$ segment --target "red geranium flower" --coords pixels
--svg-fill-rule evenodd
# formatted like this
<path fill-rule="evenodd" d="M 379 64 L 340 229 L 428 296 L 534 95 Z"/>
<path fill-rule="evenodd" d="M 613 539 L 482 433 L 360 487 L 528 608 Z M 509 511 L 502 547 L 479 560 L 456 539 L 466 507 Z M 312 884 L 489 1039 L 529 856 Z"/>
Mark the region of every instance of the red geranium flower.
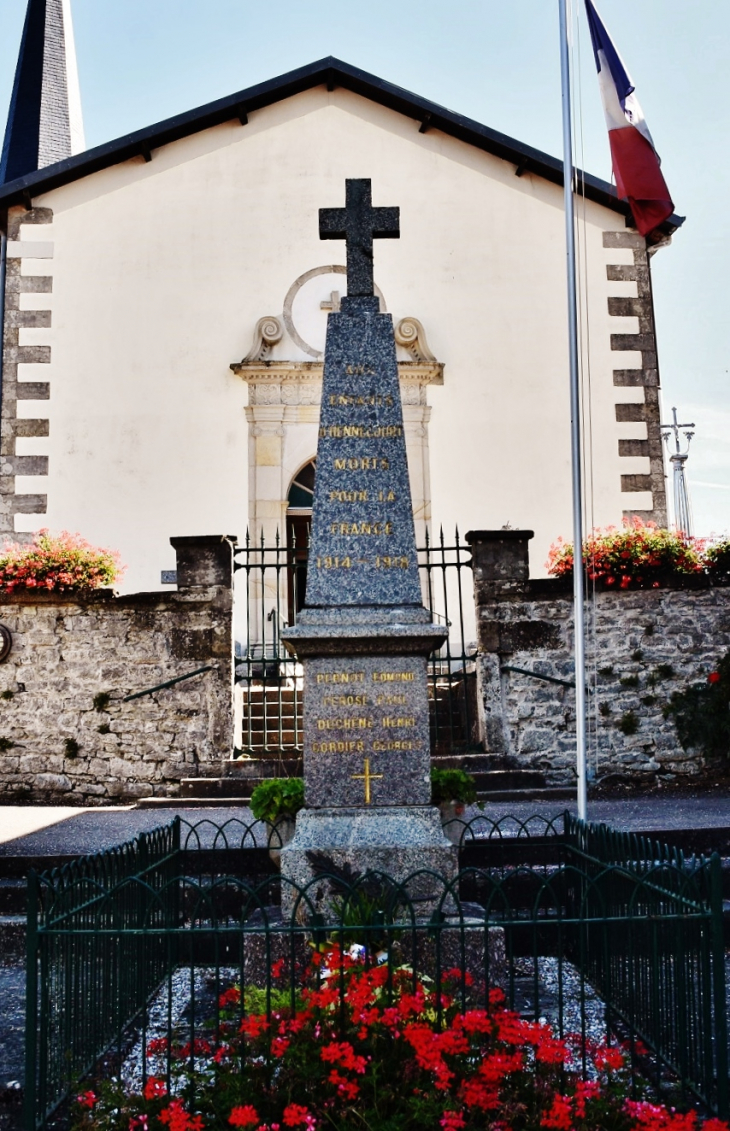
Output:
<path fill-rule="evenodd" d="M 167 1086 L 164 1080 L 158 1077 L 149 1077 L 144 1088 L 144 1098 L 149 1100 L 155 1098 L 167 1095 Z"/>
<path fill-rule="evenodd" d="M 713 684 L 720 682 L 721 677 L 719 671 L 712 671 L 708 676 L 708 683 Z"/>
<path fill-rule="evenodd" d="M 311 1122 L 312 1118 L 307 1107 L 293 1103 L 290 1103 L 284 1110 L 283 1117 L 283 1121 L 286 1126 L 292 1127 Z"/>
<path fill-rule="evenodd" d="M 259 1116 L 254 1106 L 250 1104 L 233 1107 L 227 1122 L 236 1127 L 244 1127 L 253 1126 L 259 1123 Z"/>

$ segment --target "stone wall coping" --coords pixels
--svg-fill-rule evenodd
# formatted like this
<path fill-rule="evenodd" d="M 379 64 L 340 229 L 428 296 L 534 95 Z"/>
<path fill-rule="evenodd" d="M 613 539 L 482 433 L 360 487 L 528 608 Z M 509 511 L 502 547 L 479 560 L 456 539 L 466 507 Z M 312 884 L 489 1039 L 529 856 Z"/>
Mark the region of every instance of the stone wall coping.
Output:
<path fill-rule="evenodd" d="M 522 541 L 528 540 L 534 538 L 534 531 L 528 530 L 498 529 L 500 530 L 478 530 L 468 531 L 465 536 L 466 543 L 471 544 L 479 542 Z"/>
<path fill-rule="evenodd" d="M 572 599 L 572 577 L 560 577 L 556 578 L 534 578 L 521 585 L 518 591 L 512 593 L 500 587 L 499 596 L 486 603 L 495 604 L 507 601 L 517 603 L 532 600 L 550 600 L 563 597 Z M 706 591 L 712 589 L 728 590 L 730 584 L 713 580 L 704 575 L 690 575 L 684 578 L 678 577 L 667 579 L 658 588 L 646 587 L 638 588 L 633 586 L 626 589 L 601 587 L 596 590 L 598 597 L 611 595 L 631 597 L 640 594 L 660 594 L 667 591 Z M 585 599 L 590 599 L 592 592 L 589 587 Z"/>
<path fill-rule="evenodd" d="M 67 605 L 87 606 L 94 605 L 108 605 L 112 603 L 118 607 L 128 607 L 141 606 L 154 607 L 180 603 L 181 599 L 187 604 L 190 600 L 204 602 L 210 601 L 212 591 L 197 593 L 186 591 L 157 591 L 120 594 L 109 587 L 89 590 L 77 591 L 41 591 L 23 590 L 11 593 L 4 593 L 0 589 L 0 608 L 11 606 L 43 606 L 55 607 Z"/>
<path fill-rule="evenodd" d="M 208 547 L 216 547 L 225 542 L 229 542 L 235 547 L 237 544 L 237 535 L 209 535 L 205 536 L 180 536 L 170 537 L 169 541 L 173 548 L 193 546 Z"/>

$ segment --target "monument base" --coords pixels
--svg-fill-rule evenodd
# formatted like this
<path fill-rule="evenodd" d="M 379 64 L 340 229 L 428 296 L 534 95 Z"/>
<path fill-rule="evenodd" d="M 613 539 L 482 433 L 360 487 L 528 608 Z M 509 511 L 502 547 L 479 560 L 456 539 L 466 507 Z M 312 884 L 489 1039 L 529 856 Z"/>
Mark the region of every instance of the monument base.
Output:
<path fill-rule="evenodd" d="M 443 833 L 439 810 L 432 806 L 380 806 L 367 809 L 361 807 L 306 809 L 297 814 L 295 837 L 281 852 L 282 910 L 285 917 L 295 912 L 303 919 L 313 910 L 326 915 L 338 893 L 322 873 L 343 874 L 353 886 L 366 872 L 381 872 L 404 886 L 404 893 L 418 918 L 430 915 L 441 904 L 447 914 L 454 904 L 447 887 L 458 873 L 458 851 Z M 306 888 L 303 898 L 299 893 Z"/>

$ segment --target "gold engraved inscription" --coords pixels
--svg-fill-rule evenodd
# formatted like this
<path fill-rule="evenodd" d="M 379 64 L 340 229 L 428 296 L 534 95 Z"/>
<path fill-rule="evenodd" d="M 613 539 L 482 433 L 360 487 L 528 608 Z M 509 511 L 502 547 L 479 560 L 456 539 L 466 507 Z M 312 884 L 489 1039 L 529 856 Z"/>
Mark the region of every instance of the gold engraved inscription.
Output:
<path fill-rule="evenodd" d="M 417 674 L 413 672 L 393 671 L 395 672 L 385 671 L 381 672 L 375 671 L 371 675 L 373 682 L 414 682 Z"/>
<path fill-rule="evenodd" d="M 326 706 L 343 707 L 364 706 L 368 706 L 368 695 L 362 695 L 342 694 L 338 695 L 332 694 L 323 696 L 323 704 Z"/>
<path fill-rule="evenodd" d="M 376 753 L 381 753 L 391 751 L 413 751 L 421 749 L 422 745 L 421 741 L 416 739 L 409 739 L 405 740 L 375 740 L 372 744 L 372 750 Z"/>
<path fill-rule="evenodd" d="M 376 700 L 377 705 L 380 706 L 386 705 L 390 706 L 405 705 L 407 702 L 407 696 L 404 694 L 390 694 L 384 693 L 377 695 Z"/>
<path fill-rule="evenodd" d="M 354 672 L 346 671 L 344 672 L 332 672 L 318 673 L 316 676 L 316 683 L 333 684 L 343 684 L 363 682 L 365 678 L 365 672 Z"/>
<path fill-rule="evenodd" d="M 330 501 L 334 501 L 342 503 L 360 503 L 369 501 L 368 490 L 330 490 L 329 495 Z M 382 495 L 383 491 L 378 493 Z"/>
<path fill-rule="evenodd" d="M 338 741 L 328 740 L 330 741 L 312 742 L 312 752 L 325 754 L 328 753 L 364 753 L 364 742 L 360 740 L 358 741 Z"/>
<path fill-rule="evenodd" d="M 372 774 L 370 768 L 370 759 L 366 757 L 364 760 L 364 770 L 363 774 L 359 774 L 351 775 L 352 780 L 362 780 L 364 784 L 365 800 L 365 804 L 371 805 L 371 784 L 372 780 L 382 780 L 384 774 Z"/>
<path fill-rule="evenodd" d="M 415 727 L 416 723 L 415 717 L 403 717 L 387 716 L 382 719 L 382 724 L 384 728 L 411 728 Z"/>
<path fill-rule="evenodd" d="M 393 533 L 393 524 L 390 522 L 369 522 L 363 521 L 354 523 L 346 522 L 335 522 L 330 524 L 330 530 L 332 535 L 369 535 L 376 536 L 389 535 Z"/>
<path fill-rule="evenodd" d="M 403 436 L 403 428 L 399 425 L 327 425 L 319 428 L 319 437 L 324 438 L 394 438 Z"/>
<path fill-rule="evenodd" d="M 375 569 L 407 569 L 409 565 L 409 560 L 407 556 L 378 555 L 375 559 Z"/>
<path fill-rule="evenodd" d="M 333 458 L 333 465 L 335 470 L 348 471 L 356 471 L 360 470 L 365 471 L 389 470 L 389 459 L 385 457 L 378 457 L 361 456 L 361 457 Z"/>
<path fill-rule="evenodd" d="M 329 398 L 329 404 L 332 406 L 381 406 L 392 407 L 394 402 L 392 396 L 388 395 L 383 396 L 379 394 L 366 395 L 346 394 L 332 394 Z"/>
<path fill-rule="evenodd" d="M 318 569 L 348 569 L 352 567 L 352 559 L 348 556 L 343 557 L 326 555 L 317 557 L 316 562 Z"/>
<path fill-rule="evenodd" d="M 348 364 L 345 370 L 346 374 L 354 376 L 375 375 L 375 371 L 373 367 L 362 364 Z"/>
<path fill-rule="evenodd" d="M 354 716 L 347 717 L 339 717 L 317 720 L 317 730 L 351 730 L 372 729 L 374 725 L 374 720 L 368 717 Z"/>

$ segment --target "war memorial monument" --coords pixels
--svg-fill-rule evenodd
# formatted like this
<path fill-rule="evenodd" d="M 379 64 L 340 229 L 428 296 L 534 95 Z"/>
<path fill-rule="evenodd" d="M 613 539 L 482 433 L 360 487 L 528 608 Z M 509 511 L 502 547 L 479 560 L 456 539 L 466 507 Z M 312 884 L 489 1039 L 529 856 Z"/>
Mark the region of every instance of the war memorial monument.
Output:
<path fill-rule="evenodd" d="M 347 295 L 328 319 L 306 598 L 296 626 L 285 631 L 285 642 L 304 667 L 304 762 L 305 808 L 298 814 L 294 838 L 282 853 L 282 875 L 301 885 L 313 878 L 312 859 L 328 859 L 334 867 L 384 871 L 398 881 L 422 868 L 452 877 L 457 869 L 456 850 L 443 835 L 439 811 L 431 802 L 427 656 L 444 641 L 447 629 L 433 624 L 421 595 L 392 317 L 381 312 L 373 287 L 373 239 L 399 237 L 399 208 L 373 208 L 370 179 L 346 181 L 346 207 L 320 209 L 320 238 L 347 240 Z"/>

